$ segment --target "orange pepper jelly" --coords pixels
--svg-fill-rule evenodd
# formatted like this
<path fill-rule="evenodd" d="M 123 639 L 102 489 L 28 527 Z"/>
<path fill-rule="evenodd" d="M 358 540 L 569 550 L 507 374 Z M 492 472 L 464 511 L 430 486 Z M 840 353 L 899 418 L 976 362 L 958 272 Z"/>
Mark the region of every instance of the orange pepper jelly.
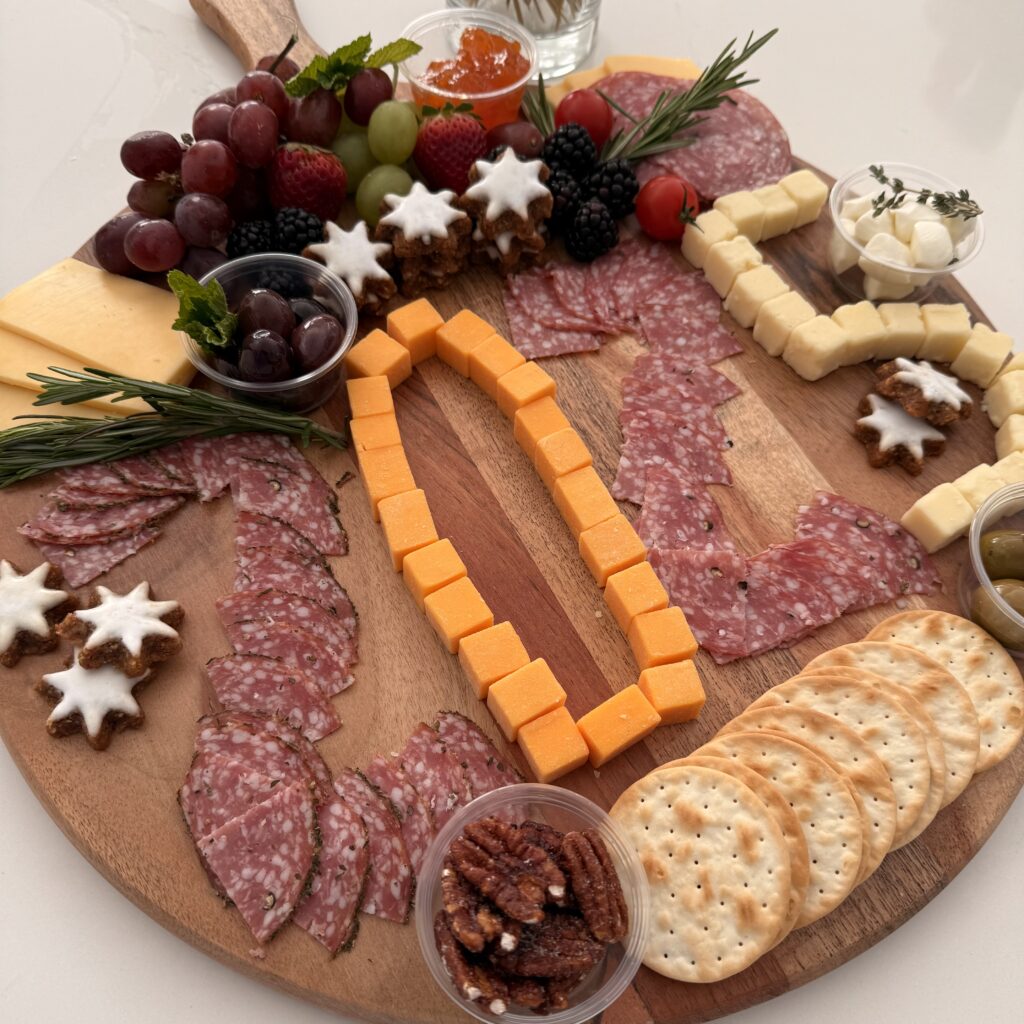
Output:
<path fill-rule="evenodd" d="M 417 81 L 412 83 L 413 97 L 418 106 L 428 105 L 440 108 L 453 97 L 432 93 L 431 86 L 473 104 L 473 110 L 487 129 L 517 119 L 525 83 L 519 89 L 512 89 L 530 69 L 530 63 L 522 53 L 520 43 L 480 27 L 467 28 L 462 34 L 457 54 L 454 58 L 432 61 Z M 502 93 L 483 99 L 477 97 L 492 93 Z"/>

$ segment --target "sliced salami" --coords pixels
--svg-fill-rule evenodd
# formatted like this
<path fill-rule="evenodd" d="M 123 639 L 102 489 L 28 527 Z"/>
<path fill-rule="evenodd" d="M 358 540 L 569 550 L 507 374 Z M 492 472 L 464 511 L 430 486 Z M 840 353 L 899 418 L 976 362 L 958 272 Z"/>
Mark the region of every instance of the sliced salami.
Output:
<path fill-rule="evenodd" d="M 529 360 L 597 350 L 600 346 L 600 334 L 571 330 L 560 330 L 548 327 L 535 320 L 519 302 L 506 292 L 504 298 L 506 315 L 509 325 L 510 339 L 516 348 Z"/>
<path fill-rule="evenodd" d="M 107 543 L 71 546 L 37 542 L 37 546 L 45 560 L 61 569 L 66 583 L 73 588 L 81 587 L 127 559 L 160 536 L 160 528 L 147 526 L 135 532 Z"/>
<path fill-rule="evenodd" d="M 225 894 L 236 907 L 255 938 L 261 944 L 269 941 L 294 913 L 312 872 L 319 846 L 315 821 L 315 797 L 309 784 L 299 782 L 282 787 L 267 800 L 252 807 L 245 813 L 198 840 L 197 847 L 210 872 L 219 882 Z"/>
<path fill-rule="evenodd" d="M 196 495 L 197 485 L 192 470 L 191 459 L 185 441 L 181 441 L 151 451 L 147 455 L 175 480 L 188 487 L 188 493 Z"/>
<path fill-rule="evenodd" d="M 348 623 L 354 623 L 354 610 L 347 594 L 330 571 L 321 562 L 307 559 L 299 555 L 270 548 L 245 548 L 237 551 L 237 564 L 236 589 L 274 589 L 299 595 L 316 602 Z"/>
<path fill-rule="evenodd" d="M 622 240 L 617 248 L 620 265 L 611 280 L 611 294 L 615 309 L 622 320 L 634 323 L 643 305 L 654 295 L 662 295 L 669 287 L 676 287 L 683 276 L 681 266 L 675 262 L 667 245 L 659 242 L 630 238 Z"/>
<path fill-rule="evenodd" d="M 179 458 L 184 462 L 197 489 L 199 499 L 204 502 L 217 498 L 226 490 L 230 482 L 230 469 L 221 453 L 225 439 L 221 437 L 187 438 L 178 443 Z"/>
<path fill-rule="evenodd" d="M 415 787 L 430 814 L 435 830 L 440 830 L 457 809 L 472 799 L 468 778 L 458 759 L 447 751 L 436 730 L 421 722 L 407 741 L 399 756 L 403 772 Z"/>
<path fill-rule="evenodd" d="M 237 762 L 278 782 L 314 782 L 313 774 L 300 750 L 266 729 L 267 722 L 262 718 L 231 713 L 221 713 L 200 719 L 195 745 L 196 755 L 218 755 Z"/>
<path fill-rule="evenodd" d="M 522 777 L 512 764 L 503 760 L 498 751 L 483 731 L 473 722 L 457 712 L 445 711 L 439 713 L 435 728 L 441 741 L 462 767 L 472 799 L 496 789 L 522 782 Z"/>
<path fill-rule="evenodd" d="M 318 819 L 321 844 L 319 859 L 310 881 L 308 893 L 295 909 L 294 921 L 334 955 L 351 948 L 358 932 L 358 915 L 369 870 L 369 853 L 366 828 L 360 815 L 336 794 L 318 807 Z"/>
<path fill-rule="evenodd" d="M 403 771 L 398 759 L 378 755 L 371 760 L 365 772 L 367 778 L 392 805 L 400 823 L 402 836 L 413 872 L 418 875 L 431 841 L 435 833 L 431 818 L 426 806 L 410 780 Z"/>
<path fill-rule="evenodd" d="M 63 512 L 87 509 L 103 509 L 127 505 L 137 500 L 137 496 L 123 494 L 99 492 L 66 484 L 62 484 L 47 495 L 47 502 Z"/>
<path fill-rule="evenodd" d="M 718 506 L 706 486 L 680 466 L 651 468 L 647 472 L 641 513 L 634 526 L 644 545 L 650 549 L 665 549 L 690 548 L 735 551 L 736 545 L 725 524 Z"/>
<path fill-rule="evenodd" d="M 44 505 L 31 520 L 20 527 L 18 532 L 36 541 L 69 546 L 84 545 L 116 540 L 129 535 L 147 526 L 152 526 L 180 507 L 186 499 L 179 496 L 162 496 L 135 500 L 128 504 L 108 507 L 62 511 L 52 504 Z"/>
<path fill-rule="evenodd" d="M 637 359 L 623 382 L 624 398 L 631 391 L 641 392 L 646 387 L 649 392 L 654 387 L 671 386 L 690 399 L 714 406 L 722 404 L 742 393 L 740 387 L 728 377 L 719 371 L 707 366 L 701 366 L 689 369 L 678 369 L 671 359 L 653 353 L 643 353 Z"/>
<path fill-rule="evenodd" d="M 675 441 L 676 449 L 688 455 L 703 451 L 720 452 L 733 448 L 733 444 L 712 406 L 688 403 L 673 411 L 651 408 L 643 408 L 633 404 L 621 411 L 620 420 L 625 436 L 665 434 Z"/>
<path fill-rule="evenodd" d="M 58 472 L 61 485 L 96 491 L 106 495 L 121 495 L 134 498 L 146 496 L 147 492 L 129 483 L 110 468 L 110 463 L 90 463 L 84 465 L 65 467 Z"/>
<path fill-rule="evenodd" d="M 628 297 L 626 313 L 619 309 L 614 292 L 619 282 L 619 277 L 625 264 L 626 248 L 621 244 L 588 265 L 584 286 L 584 293 L 586 300 L 594 310 L 595 314 L 605 326 L 605 333 L 617 333 L 631 331 L 635 322 L 627 309 L 634 307 L 636 300 L 635 296 Z"/>
<path fill-rule="evenodd" d="M 821 589 L 824 593 L 822 600 L 826 598 L 834 604 L 839 615 L 849 609 L 865 606 L 864 602 L 874 598 L 875 589 L 863 571 L 863 565 L 859 559 L 837 545 L 815 537 L 808 537 L 775 546 L 786 550 L 785 560 L 789 568 L 804 579 L 810 588 Z"/>
<path fill-rule="evenodd" d="M 314 743 L 337 730 L 341 724 L 333 708 L 315 681 L 304 671 L 265 657 L 248 655 L 230 655 L 212 659 L 206 666 L 207 676 L 221 705 L 229 711 L 266 713 L 280 718 Z"/>
<path fill-rule="evenodd" d="M 109 463 L 109 468 L 129 484 L 154 495 L 165 494 L 181 494 L 190 495 L 195 493 L 195 488 L 192 484 L 173 476 L 152 455 L 148 453 L 122 459 Z"/>
<path fill-rule="evenodd" d="M 311 560 L 326 563 L 324 557 L 311 542 L 289 525 L 283 522 L 264 515 L 238 510 L 235 517 L 235 544 L 236 552 L 242 548 L 265 547 L 294 553 Z"/>
<path fill-rule="evenodd" d="M 358 771 L 345 768 L 335 781 L 335 789 L 338 795 L 359 813 L 366 827 L 370 865 L 361 908 L 363 912 L 402 924 L 407 922 L 412 905 L 413 889 L 413 872 L 405 846 L 398 817 L 387 799 Z"/>
<path fill-rule="evenodd" d="M 641 309 L 639 315 L 641 333 L 653 352 L 667 356 L 676 367 L 684 369 L 710 365 L 742 352 L 742 347 L 730 331 L 716 320 L 694 313 L 686 306 L 685 300 L 681 299 L 675 303 L 657 305 L 645 304 Z"/>
<path fill-rule="evenodd" d="M 575 263 L 550 264 L 546 269 L 555 294 L 561 306 L 566 312 L 569 319 L 561 325 L 567 328 L 586 329 L 602 334 L 613 333 L 615 325 L 609 323 L 602 319 L 599 312 L 589 305 L 586 291 L 588 277 L 591 271 L 587 265 Z M 579 327 L 581 322 L 587 324 L 588 328 Z"/>
<path fill-rule="evenodd" d="M 647 306 L 669 305 L 677 307 L 681 316 L 691 319 L 711 319 L 717 322 L 720 318 L 723 302 L 702 273 L 685 271 L 673 261 L 672 266 L 675 272 L 672 277 L 666 277 L 660 285 L 643 296 L 637 311 L 638 315 Z"/>
<path fill-rule="evenodd" d="M 280 781 L 249 767 L 225 755 L 202 752 L 195 757 L 178 795 L 179 804 L 190 832 L 196 841 L 233 819 L 246 813 L 254 805 L 268 799 L 278 788 Z"/>
<path fill-rule="evenodd" d="M 532 268 L 509 279 L 509 290 L 513 298 L 526 313 L 548 328 L 567 331 L 600 332 L 603 326 L 594 318 L 592 313 L 588 316 L 586 310 L 578 310 L 566 304 L 555 283 L 562 274 L 564 265 L 555 265 L 554 268 Z"/>

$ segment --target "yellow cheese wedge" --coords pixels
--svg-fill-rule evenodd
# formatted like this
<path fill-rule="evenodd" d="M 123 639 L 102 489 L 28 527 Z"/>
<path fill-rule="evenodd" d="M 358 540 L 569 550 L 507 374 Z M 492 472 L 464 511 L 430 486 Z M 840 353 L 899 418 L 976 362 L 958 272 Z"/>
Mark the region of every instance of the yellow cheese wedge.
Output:
<path fill-rule="evenodd" d="M 574 72 L 555 84 L 551 85 L 546 84 L 546 91 L 550 102 L 555 105 L 570 91 L 589 87 L 607 75 L 627 71 L 641 71 L 653 74 L 684 79 L 697 79 L 702 71 L 694 62 L 685 58 L 658 57 L 635 55 L 610 56 L 599 66 Z"/>
<path fill-rule="evenodd" d="M 195 371 L 185 355 L 181 337 L 171 326 L 177 315 L 178 303 L 172 294 L 152 285 L 105 272 L 74 259 L 66 259 L 0 298 L 0 324 L 78 361 L 78 365 L 93 366 L 141 379 L 180 384 L 189 382 Z"/>
<path fill-rule="evenodd" d="M 102 411 L 81 405 L 54 405 L 37 407 L 33 405 L 37 393 L 5 383 L 0 383 L 0 429 L 28 424 L 28 420 L 16 420 L 15 417 L 26 415 L 60 415 L 67 416 L 98 417 L 103 415 Z"/>

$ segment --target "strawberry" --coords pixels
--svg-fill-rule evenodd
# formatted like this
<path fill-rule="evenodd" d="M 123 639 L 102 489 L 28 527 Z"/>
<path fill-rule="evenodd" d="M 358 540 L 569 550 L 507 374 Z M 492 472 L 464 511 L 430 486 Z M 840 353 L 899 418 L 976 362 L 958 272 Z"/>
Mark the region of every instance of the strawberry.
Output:
<path fill-rule="evenodd" d="M 269 199 L 274 209 L 296 207 L 309 211 L 325 221 L 332 220 L 339 214 L 346 196 L 347 175 L 343 164 L 332 151 L 309 145 L 290 142 L 278 147 L 268 170 Z"/>
<path fill-rule="evenodd" d="M 468 176 L 473 163 L 487 152 L 486 132 L 480 121 L 464 112 L 468 105 L 455 108 L 448 105 L 441 111 L 424 108 L 429 114 L 419 130 L 413 156 L 416 166 L 431 189 L 449 189 L 461 195 L 469 185 Z"/>

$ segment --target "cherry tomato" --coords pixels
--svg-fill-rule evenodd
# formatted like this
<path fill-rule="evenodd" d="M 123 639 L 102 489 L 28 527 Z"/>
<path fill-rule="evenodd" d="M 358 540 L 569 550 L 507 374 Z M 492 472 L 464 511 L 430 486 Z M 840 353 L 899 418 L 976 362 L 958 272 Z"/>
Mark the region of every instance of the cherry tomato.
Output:
<path fill-rule="evenodd" d="M 568 93 L 558 105 L 555 114 L 556 128 L 573 121 L 582 125 L 591 137 L 599 151 L 611 135 L 613 120 L 612 109 L 606 101 L 593 89 L 579 89 Z"/>
<path fill-rule="evenodd" d="M 681 238 L 687 226 L 687 217 L 695 218 L 699 211 L 699 197 L 695 188 L 688 182 L 674 175 L 660 175 L 648 181 L 640 190 L 637 196 L 635 213 L 643 231 L 651 237 L 660 240 L 676 240 Z"/>

